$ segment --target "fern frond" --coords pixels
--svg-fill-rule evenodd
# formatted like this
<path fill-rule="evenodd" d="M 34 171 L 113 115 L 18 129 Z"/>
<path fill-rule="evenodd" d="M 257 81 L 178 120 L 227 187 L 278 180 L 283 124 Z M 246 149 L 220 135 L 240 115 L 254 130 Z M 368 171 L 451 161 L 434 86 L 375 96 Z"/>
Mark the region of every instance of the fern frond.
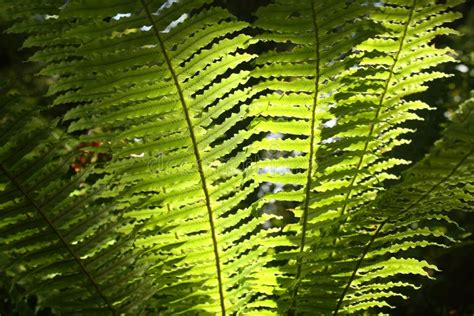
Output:
<path fill-rule="evenodd" d="M 372 15 L 372 19 L 387 28 L 386 32 L 357 46 L 363 55 L 359 67 L 354 73 L 358 76 L 365 76 L 365 80 L 349 83 L 346 90 L 339 95 L 338 107 L 334 111 L 339 123 L 328 136 L 335 140 L 327 146 L 329 153 L 342 149 L 347 152 L 346 157 L 351 160 L 350 167 L 347 171 L 349 183 L 339 211 L 342 216 L 351 210 L 351 203 L 356 202 L 354 207 L 366 200 L 351 199 L 353 197 L 362 196 L 369 190 L 373 190 L 376 184 L 393 177 L 387 171 L 394 166 L 405 162 L 390 158 L 387 154 L 395 147 L 408 142 L 405 135 L 411 130 L 399 126 L 406 121 L 421 119 L 414 111 L 429 109 L 429 106 L 419 101 L 406 101 L 402 98 L 426 89 L 425 82 L 447 75 L 436 72 L 427 72 L 427 68 L 433 67 L 443 62 L 454 61 L 451 51 L 430 46 L 430 41 L 434 36 L 445 33 L 445 29 L 438 26 L 460 16 L 455 13 L 439 14 L 451 6 L 456 5 L 460 1 L 449 1 L 444 5 L 436 5 L 430 2 L 414 2 L 403 5 L 388 2 L 376 13 Z M 432 23 L 433 15 L 426 13 L 428 9 L 436 14 L 437 23 Z M 373 72 L 374 67 L 378 72 Z"/>
<path fill-rule="evenodd" d="M 263 81 L 258 86 L 263 92 L 261 97 L 252 103 L 250 113 L 259 118 L 256 128 L 265 131 L 270 136 L 258 143 L 259 150 L 276 151 L 282 153 L 255 163 L 261 174 L 258 178 L 261 183 L 273 183 L 277 185 L 284 185 L 285 189 L 269 194 L 264 198 L 269 204 L 302 202 L 302 206 L 292 211 L 299 220 L 297 224 L 288 224 L 282 237 L 268 237 L 278 250 L 275 257 L 270 257 L 269 270 L 259 274 L 263 277 L 257 281 L 260 285 L 265 284 L 267 290 L 263 293 L 281 296 L 277 306 L 270 301 L 268 306 L 257 301 L 254 308 L 260 312 L 266 308 L 283 313 L 294 313 L 307 300 L 305 287 L 312 287 L 305 279 L 307 259 L 305 255 L 315 241 L 314 228 L 310 222 L 313 212 L 312 191 L 315 184 L 315 176 L 319 166 L 317 159 L 323 140 L 320 133 L 324 125 L 334 118 L 329 111 L 336 104 L 335 94 L 341 87 L 348 68 L 355 65 L 354 59 L 346 58 L 352 47 L 367 38 L 368 32 L 364 17 L 369 12 L 362 2 L 355 1 L 349 5 L 344 1 L 317 2 L 313 1 L 277 1 L 260 10 L 256 24 L 264 32 L 256 37 L 275 46 L 275 50 L 258 57 L 257 69 L 251 74 Z M 314 298 L 310 298 L 314 312 L 326 312 L 314 304 Z M 273 262 L 280 262 L 286 260 L 288 265 L 278 269 Z M 281 175 L 273 170 L 282 170 Z"/>
<path fill-rule="evenodd" d="M 438 270 L 435 266 L 429 264 L 425 261 L 412 258 L 404 258 L 403 252 L 411 248 L 431 246 L 445 247 L 455 241 L 446 234 L 443 225 L 457 225 L 448 216 L 455 211 L 471 212 L 474 210 L 472 202 L 474 177 L 474 98 L 461 105 L 442 137 L 426 157 L 404 172 L 403 181 L 384 193 L 368 207 L 356 215 L 351 221 L 360 223 L 361 227 L 372 227 L 358 237 L 359 241 L 352 241 L 353 248 L 362 241 L 369 240 L 362 248 L 362 252 L 339 299 L 336 314 L 339 310 L 349 313 L 353 313 L 371 307 L 389 306 L 385 299 L 398 293 L 400 288 L 412 286 L 411 281 L 396 283 L 389 281 L 399 274 L 417 274 L 429 277 L 428 270 Z M 386 259 L 393 254 L 397 254 L 397 258 Z M 347 242 L 351 242 L 349 237 Z"/>
<path fill-rule="evenodd" d="M 351 220 L 358 217 L 359 210 L 376 197 L 383 188 L 383 181 L 396 178 L 389 170 L 395 166 L 408 163 L 403 160 L 391 158 L 388 153 L 394 148 L 408 142 L 407 135 L 411 130 L 399 126 L 408 120 L 420 120 L 415 111 L 430 107 L 419 101 L 406 101 L 402 98 L 426 89 L 426 82 L 446 75 L 435 72 L 430 73 L 426 70 L 440 63 L 454 60 L 449 50 L 439 49 L 430 46 L 430 40 L 438 34 L 451 32 L 438 25 L 452 21 L 458 14 L 438 14 L 460 2 L 448 2 L 444 5 L 425 2 L 414 1 L 409 4 L 387 3 L 372 18 L 386 28 L 387 32 L 364 42 L 356 48 L 362 51 L 361 68 L 354 73 L 367 79 L 348 85 L 347 95 L 341 94 L 339 105 L 335 110 L 339 125 L 329 136 L 336 140 L 328 144 L 325 156 L 338 150 L 343 146 L 345 153 L 335 159 L 337 163 L 344 162 L 344 169 L 337 166 L 325 168 L 325 174 L 320 188 L 326 193 L 324 182 L 330 183 L 338 197 L 330 196 L 332 207 L 322 200 L 323 209 L 331 211 L 335 206 L 339 217 L 336 223 L 337 227 L 329 230 L 326 234 L 334 239 L 332 245 L 342 247 L 351 247 L 353 252 L 329 254 L 326 260 L 342 263 L 329 266 L 322 271 L 334 273 L 336 287 L 342 286 L 346 269 L 351 269 L 348 263 L 357 259 L 357 253 L 361 251 L 354 240 L 364 240 L 363 235 L 370 225 L 357 225 Z M 354 312 L 371 308 L 386 306 L 385 299 L 398 293 L 395 289 L 410 285 L 404 284 L 382 290 L 370 300 L 364 295 L 356 295 L 352 298 L 359 303 L 344 311 Z M 426 274 L 421 267 L 430 267 L 426 262 L 406 261 L 392 258 L 393 267 L 385 272 L 387 276 L 401 273 Z M 390 253 L 416 246 L 426 246 L 431 244 L 423 241 L 413 241 L 396 248 L 380 250 Z M 385 275 L 378 275 L 378 268 L 365 270 L 367 286 Z M 427 13 L 431 10 L 437 12 L 436 17 L 443 16 L 437 23 L 431 23 L 434 17 Z M 331 243 L 326 246 L 315 246 L 316 250 L 328 247 Z M 373 294 L 377 292 L 373 287 L 368 293 Z M 334 313 L 338 312 L 339 302 Z M 353 231 L 354 225 L 359 228 Z M 334 172 L 327 172 L 333 168 Z"/>
<path fill-rule="evenodd" d="M 76 150 L 78 143 L 55 127 L 55 123 L 41 116 L 34 103 L 15 97 L 2 96 L 0 129 L 1 133 L 0 144 L 0 197 L 0 247 L 2 254 L 0 265 L 3 277 L 7 277 L 20 294 L 18 301 L 26 300 L 30 295 L 36 295 L 39 308 L 50 307 L 53 311 L 71 314 L 117 314 L 123 312 L 138 312 L 141 308 L 140 303 L 150 288 L 148 282 L 142 279 L 143 271 L 135 261 L 136 254 L 131 245 L 131 234 L 127 237 L 124 230 L 125 226 L 129 226 L 128 221 L 114 212 L 113 203 L 99 200 L 97 192 L 106 189 L 87 185 L 90 169 L 74 175 L 70 166 L 81 153 Z"/>
<path fill-rule="evenodd" d="M 450 1 L 443 5 L 428 1 L 376 3 L 335 1 L 327 2 L 297 1 L 279 1 L 261 11 L 257 25 L 265 30 L 260 39 L 277 43 L 279 50 L 259 57 L 260 67 L 254 74 L 268 79 L 261 86 L 274 92 L 253 103 L 253 114 L 276 121 L 268 131 L 283 136 L 263 144 L 273 144 L 263 148 L 283 152 L 271 165 L 286 171 L 282 177 L 274 175 L 262 177 L 264 181 L 284 185 L 286 189 L 268 195 L 267 200 L 286 202 L 301 202 L 300 206 L 291 211 L 299 222 L 285 226 L 286 238 L 276 237 L 277 255 L 270 258 L 269 275 L 277 275 L 279 285 L 269 284 L 280 297 L 279 312 L 308 312 L 331 313 L 334 309 L 343 284 L 342 271 L 351 267 L 350 263 L 357 260 L 357 251 L 338 251 L 344 237 L 347 223 L 362 207 L 374 199 L 383 188 L 384 181 L 397 178 L 389 170 L 395 166 L 409 163 L 404 160 L 390 157 L 388 153 L 396 147 L 409 142 L 407 135 L 411 130 L 400 125 L 407 121 L 421 119 L 415 112 L 430 108 L 421 101 L 404 101 L 405 97 L 426 89 L 426 82 L 446 75 L 427 70 L 443 62 L 453 61 L 452 50 L 432 47 L 430 41 L 437 35 L 454 33 L 442 25 L 460 16 L 447 10 L 460 2 Z M 370 38 L 363 20 L 369 19 L 383 31 Z M 286 264 L 276 272 L 275 263 L 286 259 Z"/>
<path fill-rule="evenodd" d="M 247 99 L 252 95 L 250 89 L 241 89 L 249 79 L 248 63 L 256 57 L 247 52 L 251 37 L 245 33 L 248 24 L 240 21 L 209 1 L 110 1 L 102 2 L 92 1 L 71 1 L 58 9 L 56 21 L 67 24 L 63 36 L 51 43 L 41 41 L 42 34 L 33 34 L 26 43 L 42 48 L 32 58 L 47 63 L 41 73 L 59 78 L 49 93 L 55 96 L 54 105 L 70 106 L 65 118 L 69 123 L 69 133 L 84 133 L 81 140 L 105 142 L 100 149 L 112 153 L 111 161 L 101 171 L 102 177 L 97 184 L 113 185 L 113 189 L 98 195 L 107 198 L 115 198 L 126 218 L 146 223 L 134 245 L 144 251 L 139 261 L 151 266 L 148 272 L 154 283 L 157 309 L 148 312 L 176 313 L 193 311 L 222 314 L 245 310 L 245 305 L 253 296 L 248 281 L 258 265 L 261 233 L 259 229 L 263 219 L 254 217 L 253 206 L 240 207 L 257 189 L 257 183 L 246 175 L 251 173 L 244 165 L 251 153 L 243 148 L 254 132 L 249 127 Z"/>

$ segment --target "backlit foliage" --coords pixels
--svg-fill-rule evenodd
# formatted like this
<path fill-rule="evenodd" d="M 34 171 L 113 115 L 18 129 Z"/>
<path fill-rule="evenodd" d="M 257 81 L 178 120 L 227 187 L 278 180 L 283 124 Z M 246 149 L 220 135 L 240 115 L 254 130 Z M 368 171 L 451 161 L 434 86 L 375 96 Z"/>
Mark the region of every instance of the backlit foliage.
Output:
<path fill-rule="evenodd" d="M 55 100 L 45 110 L 19 96 L 5 95 L 1 98 L 0 143 L 0 263 L 2 277 L 14 286 L 18 303 L 35 294 L 39 307 L 49 307 L 59 314 L 254 314 L 323 314 L 354 313 L 388 307 L 390 297 L 405 297 L 404 289 L 417 287 L 410 275 L 426 276 L 436 266 L 405 254 L 410 248 L 432 246 L 446 247 L 455 241 L 437 223 L 455 225 L 448 212 L 473 210 L 474 120 L 471 101 L 462 105 L 426 158 L 408 167 L 400 181 L 393 168 L 412 163 L 391 154 L 396 147 L 409 143 L 412 131 L 405 123 L 418 120 L 430 107 L 412 95 L 427 90 L 429 81 L 448 76 L 432 68 L 442 63 L 455 61 L 455 53 L 449 48 L 436 48 L 432 42 L 437 36 L 457 33 L 445 25 L 461 16 L 453 8 L 462 2 L 425 0 L 352 1 L 275 0 L 257 10 L 255 22 L 243 22 L 212 0 L 69 0 L 1 0 L 0 7 L 13 26 L 7 31 L 29 34 L 23 46 L 36 49 L 30 60 L 43 64 L 41 74 L 54 78 L 48 93 Z M 285 206 L 286 219 L 268 210 L 274 205 Z M 51 118 L 51 108 L 65 113 L 61 117 Z"/>

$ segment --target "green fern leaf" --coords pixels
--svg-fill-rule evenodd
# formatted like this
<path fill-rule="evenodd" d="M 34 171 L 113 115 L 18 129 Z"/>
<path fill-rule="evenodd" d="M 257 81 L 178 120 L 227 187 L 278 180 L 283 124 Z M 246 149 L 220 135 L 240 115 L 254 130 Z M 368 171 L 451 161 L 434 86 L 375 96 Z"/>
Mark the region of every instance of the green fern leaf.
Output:
<path fill-rule="evenodd" d="M 366 232 L 368 239 L 340 298 L 337 308 L 348 313 L 353 313 L 370 306 L 389 306 L 385 300 L 389 295 L 377 297 L 373 293 L 384 293 L 389 289 L 395 295 L 401 287 L 412 286 L 409 281 L 389 287 L 382 285 L 388 283 L 388 279 L 392 278 L 398 274 L 417 274 L 430 277 L 426 270 L 438 270 L 433 266 L 413 258 L 386 259 L 390 254 L 400 254 L 410 248 L 423 247 L 430 245 L 445 247 L 455 241 L 437 227 L 436 222 L 444 222 L 452 225 L 456 224 L 446 216 L 455 211 L 473 211 L 472 199 L 474 175 L 473 140 L 474 131 L 473 98 L 462 105 L 443 134 L 442 138 L 424 159 L 405 171 L 403 181 L 383 194 L 368 207 L 356 215 L 352 220 L 372 229 Z M 395 262 L 393 267 L 386 262 Z M 377 273 L 369 273 L 371 270 Z"/>
<path fill-rule="evenodd" d="M 224 10 L 206 1 L 182 1 L 174 3 L 163 1 L 73 1 L 55 10 L 55 23 L 64 23 L 63 35 L 51 42 L 45 41 L 43 31 L 31 36 L 24 45 L 42 48 L 32 58 L 47 63 L 41 74 L 58 76 L 58 80 L 48 93 L 55 96 L 54 106 L 74 104 L 64 117 L 70 122 L 68 132 L 93 131 L 81 137 L 82 141 L 103 141 L 102 150 L 112 153 L 112 160 L 101 170 L 102 178 L 97 182 L 114 188 L 99 195 L 104 198 L 115 198 L 124 217 L 145 223 L 134 245 L 144 252 L 138 260 L 151 268 L 147 271 L 155 286 L 154 299 L 159 311 L 172 314 L 195 311 L 223 314 L 245 309 L 245 304 L 254 295 L 248 284 L 261 251 L 259 241 L 262 234 L 258 229 L 263 220 L 253 215 L 253 207 L 239 208 L 240 203 L 257 190 L 257 184 L 241 168 L 250 154 L 238 151 L 254 132 L 244 129 L 248 111 L 244 103 L 251 93 L 238 89 L 249 80 L 249 72 L 241 69 L 256 56 L 246 52 L 251 36 L 244 34 L 248 24 L 238 21 Z M 17 24 L 16 30 L 25 30 Z"/>
<path fill-rule="evenodd" d="M 430 40 L 438 35 L 454 33 L 441 25 L 459 17 L 457 13 L 446 11 L 460 2 L 450 1 L 443 5 L 437 5 L 429 1 L 398 4 L 389 2 L 368 7 L 367 3 L 336 1 L 317 3 L 310 1 L 278 1 L 260 12 L 257 24 L 266 31 L 259 37 L 263 40 L 275 42 L 283 52 L 274 51 L 257 58 L 261 65 L 253 75 L 269 79 L 260 86 L 274 92 L 253 103 L 255 116 L 269 117 L 276 122 L 266 131 L 281 135 L 271 142 L 261 142 L 266 150 L 279 150 L 283 153 L 266 164 L 286 170 L 282 176 L 270 175 L 260 178 L 266 182 L 284 185 L 289 189 L 270 194 L 266 199 L 272 203 L 302 202 L 300 206 L 290 210 L 299 222 L 285 226 L 286 238 L 279 238 L 276 244 L 277 254 L 269 258 L 269 270 L 263 277 L 271 282 L 266 286 L 275 288 L 271 295 L 280 295 L 278 313 L 332 313 L 336 307 L 346 273 L 342 271 L 351 269 L 362 249 L 351 247 L 351 251 L 336 251 L 345 247 L 345 239 L 353 235 L 364 240 L 360 232 L 351 228 L 365 230 L 363 226 L 349 220 L 365 205 L 374 199 L 383 188 L 383 181 L 396 178 L 389 170 L 395 166 L 409 163 L 403 160 L 391 158 L 388 154 L 393 148 L 409 142 L 406 134 L 412 131 L 399 126 L 409 120 L 421 119 L 415 112 L 430 107 L 419 101 L 404 101 L 404 97 L 426 89 L 426 82 L 446 75 L 427 70 L 443 62 L 453 61 L 452 50 L 430 47 Z M 384 29 L 381 33 L 365 40 L 368 35 L 364 21 L 368 14 L 372 22 Z M 286 264 L 277 270 L 274 265 L 286 260 Z M 361 310 L 375 307 L 369 304 L 353 310 Z M 399 247 L 415 247 L 415 243 Z M 383 298 L 396 294 L 392 291 Z M 274 274 L 278 278 L 266 278 Z M 275 305 L 267 305 L 271 311 Z"/>
<path fill-rule="evenodd" d="M 1 106 L 2 120 L 0 126 L 1 133 L 0 168 L 1 189 L 0 216 L 0 248 L 3 256 L 0 262 L 3 277 L 7 277 L 19 292 L 18 301 L 26 300 L 29 295 L 36 294 L 38 307 L 50 307 L 53 311 L 74 314 L 116 314 L 120 311 L 134 313 L 142 308 L 139 304 L 147 295 L 151 284 L 141 278 L 145 270 L 135 261 L 136 253 L 130 246 L 132 234 L 127 237 L 118 227 L 128 225 L 126 219 L 114 213 L 113 203 L 99 200 L 97 193 L 107 188 L 93 187 L 86 184 L 91 173 L 90 167 L 74 176 L 70 166 L 81 154 L 77 149 L 78 143 L 55 127 L 55 123 L 41 117 L 34 103 L 12 96 L 3 96 Z M 130 291 L 137 291 L 130 296 Z"/>

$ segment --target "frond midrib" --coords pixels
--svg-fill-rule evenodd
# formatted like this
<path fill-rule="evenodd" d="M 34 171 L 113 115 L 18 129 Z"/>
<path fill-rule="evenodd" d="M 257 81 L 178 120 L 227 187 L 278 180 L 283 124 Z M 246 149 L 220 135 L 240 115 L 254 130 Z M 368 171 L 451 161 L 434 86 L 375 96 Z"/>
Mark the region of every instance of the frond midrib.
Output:
<path fill-rule="evenodd" d="M 168 68 L 170 72 L 179 97 L 182 108 L 186 121 L 193 148 L 194 154 L 203 192 L 205 197 L 205 202 L 207 210 L 216 264 L 216 272 L 218 284 L 221 310 L 222 315 L 226 314 L 222 276 L 219 252 L 218 249 L 218 245 L 212 209 L 210 200 L 210 196 L 203 168 L 197 140 L 195 135 L 193 126 L 184 95 L 176 73 L 170 59 L 163 41 L 160 35 L 155 22 L 147 5 L 145 0 L 141 0 L 141 2 L 148 18 L 152 24 L 153 31 L 157 39 Z"/>
<path fill-rule="evenodd" d="M 360 158 L 356 167 L 356 171 L 350 182 L 348 191 L 345 197 L 342 209 L 341 210 L 340 216 L 343 216 L 346 210 L 354 188 L 354 184 L 360 172 L 361 167 L 366 154 L 371 139 L 375 129 L 375 126 L 380 115 L 392 78 L 401 53 L 402 52 L 405 40 L 413 15 L 417 0 L 413 0 L 412 4 L 407 21 L 405 25 L 403 33 L 401 37 L 399 47 L 395 56 L 394 61 L 390 68 L 388 77 L 385 83 L 385 85 L 379 101 L 375 115 L 372 123 L 370 123 L 370 128 Z"/>
<path fill-rule="evenodd" d="M 403 48 L 404 43 L 413 15 L 416 5 L 417 0 L 413 0 L 407 20 L 404 29 L 397 52 L 394 58 L 394 61 L 390 68 L 388 77 L 385 84 L 384 89 L 381 95 L 373 121 L 370 125 L 369 132 L 360 158 L 357 165 L 355 174 L 352 178 L 348 191 L 345 197 L 343 206 L 341 210 L 340 216 L 344 215 L 353 190 L 355 181 L 359 175 L 360 169 L 368 148 L 370 140 L 375 128 L 376 122 L 381 112 L 382 106 L 385 100 L 386 95 L 398 61 Z M 377 229 L 363 252 L 354 269 L 348 282 L 336 304 L 333 315 L 337 315 L 346 294 L 363 260 L 371 246 L 386 222 L 383 222 Z"/>
<path fill-rule="evenodd" d="M 395 66 L 396 66 L 402 50 L 403 46 L 413 14 L 416 4 L 416 0 L 413 0 L 412 6 L 405 25 L 398 49 L 397 53 L 394 58 L 393 64 L 390 68 L 389 75 L 385 84 L 377 109 L 375 113 L 374 122 L 370 124 L 370 129 L 363 150 L 356 168 L 356 171 L 349 186 L 340 215 L 342 216 L 346 210 L 354 185 L 356 179 L 359 174 L 361 166 L 368 148 L 370 140 L 375 128 L 376 121 L 379 117 L 386 94 L 395 70 Z M 342 292 L 336 304 L 333 315 L 337 315 L 348 290 L 363 260 L 375 239 L 384 225 L 384 221 L 377 229 L 361 255 L 361 257 L 358 261 L 346 286 Z"/>

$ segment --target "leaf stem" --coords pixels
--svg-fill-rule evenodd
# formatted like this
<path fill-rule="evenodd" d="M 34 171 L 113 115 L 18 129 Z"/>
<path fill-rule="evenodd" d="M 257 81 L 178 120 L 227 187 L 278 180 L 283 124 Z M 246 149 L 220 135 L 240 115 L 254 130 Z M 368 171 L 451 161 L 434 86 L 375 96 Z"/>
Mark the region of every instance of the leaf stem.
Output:
<path fill-rule="evenodd" d="M 356 171 L 349 186 L 349 189 L 345 197 L 343 206 L 341 210 L 340 216 L 343 216 L 348 206 L 348 203 L 351 197 L 355 182 L 358 176 L 369 145 L 370 141 L 375 129 L 376 122 L 381 112 L 394 72 L 396 66 L 403 48 L 404 43 L 416 5 L 416 0 L 413 0 L 407 20 L 404 27 L 397 52 L 394 58 L 394 61 L 390 68 L 388 77 L 385 83 L 384 89 L 381 95 L 375 115 L 374 120 L 370 125 L 370 129 L 360 158 L 356 167 Z M 334 313 L 335 316 L 339 309 L 353 279 L 366 253 L 364 253 L 356 266 L 346 288 L 343 291 L 337 303 Z M 366 250 L 368 250 L 383 226 L 382 223 L 375 232 L 373 237 L 367 246 Z"/>
<path fill-rule="evenodd" d="M 206 179 L 203 168 L 197 141 L 194 131 L 190 113 L 189 113 L 187 104 L 176 73 L 174 69 L 163 41 L 160 35 L 155 22 L 147 5 L 144 0 L 140 0 L 148 18 L 152 24 L 154 33 L 159 43 L 163 55 L 170 72 L 178 93 L 183 112 L 185 116 L 190 137 L 192 141 L 193 149 L 203 191 L 208 215 L 216 265 L 216 277 L 217 275 L 219 293 L 221 310 L 222 315 L 226 314 L 224 299 L 224 293 L 221 268 L 219 252 L 217 238 L 212 209 L 211 207 L 210 196 L 207 186 Z"/>

